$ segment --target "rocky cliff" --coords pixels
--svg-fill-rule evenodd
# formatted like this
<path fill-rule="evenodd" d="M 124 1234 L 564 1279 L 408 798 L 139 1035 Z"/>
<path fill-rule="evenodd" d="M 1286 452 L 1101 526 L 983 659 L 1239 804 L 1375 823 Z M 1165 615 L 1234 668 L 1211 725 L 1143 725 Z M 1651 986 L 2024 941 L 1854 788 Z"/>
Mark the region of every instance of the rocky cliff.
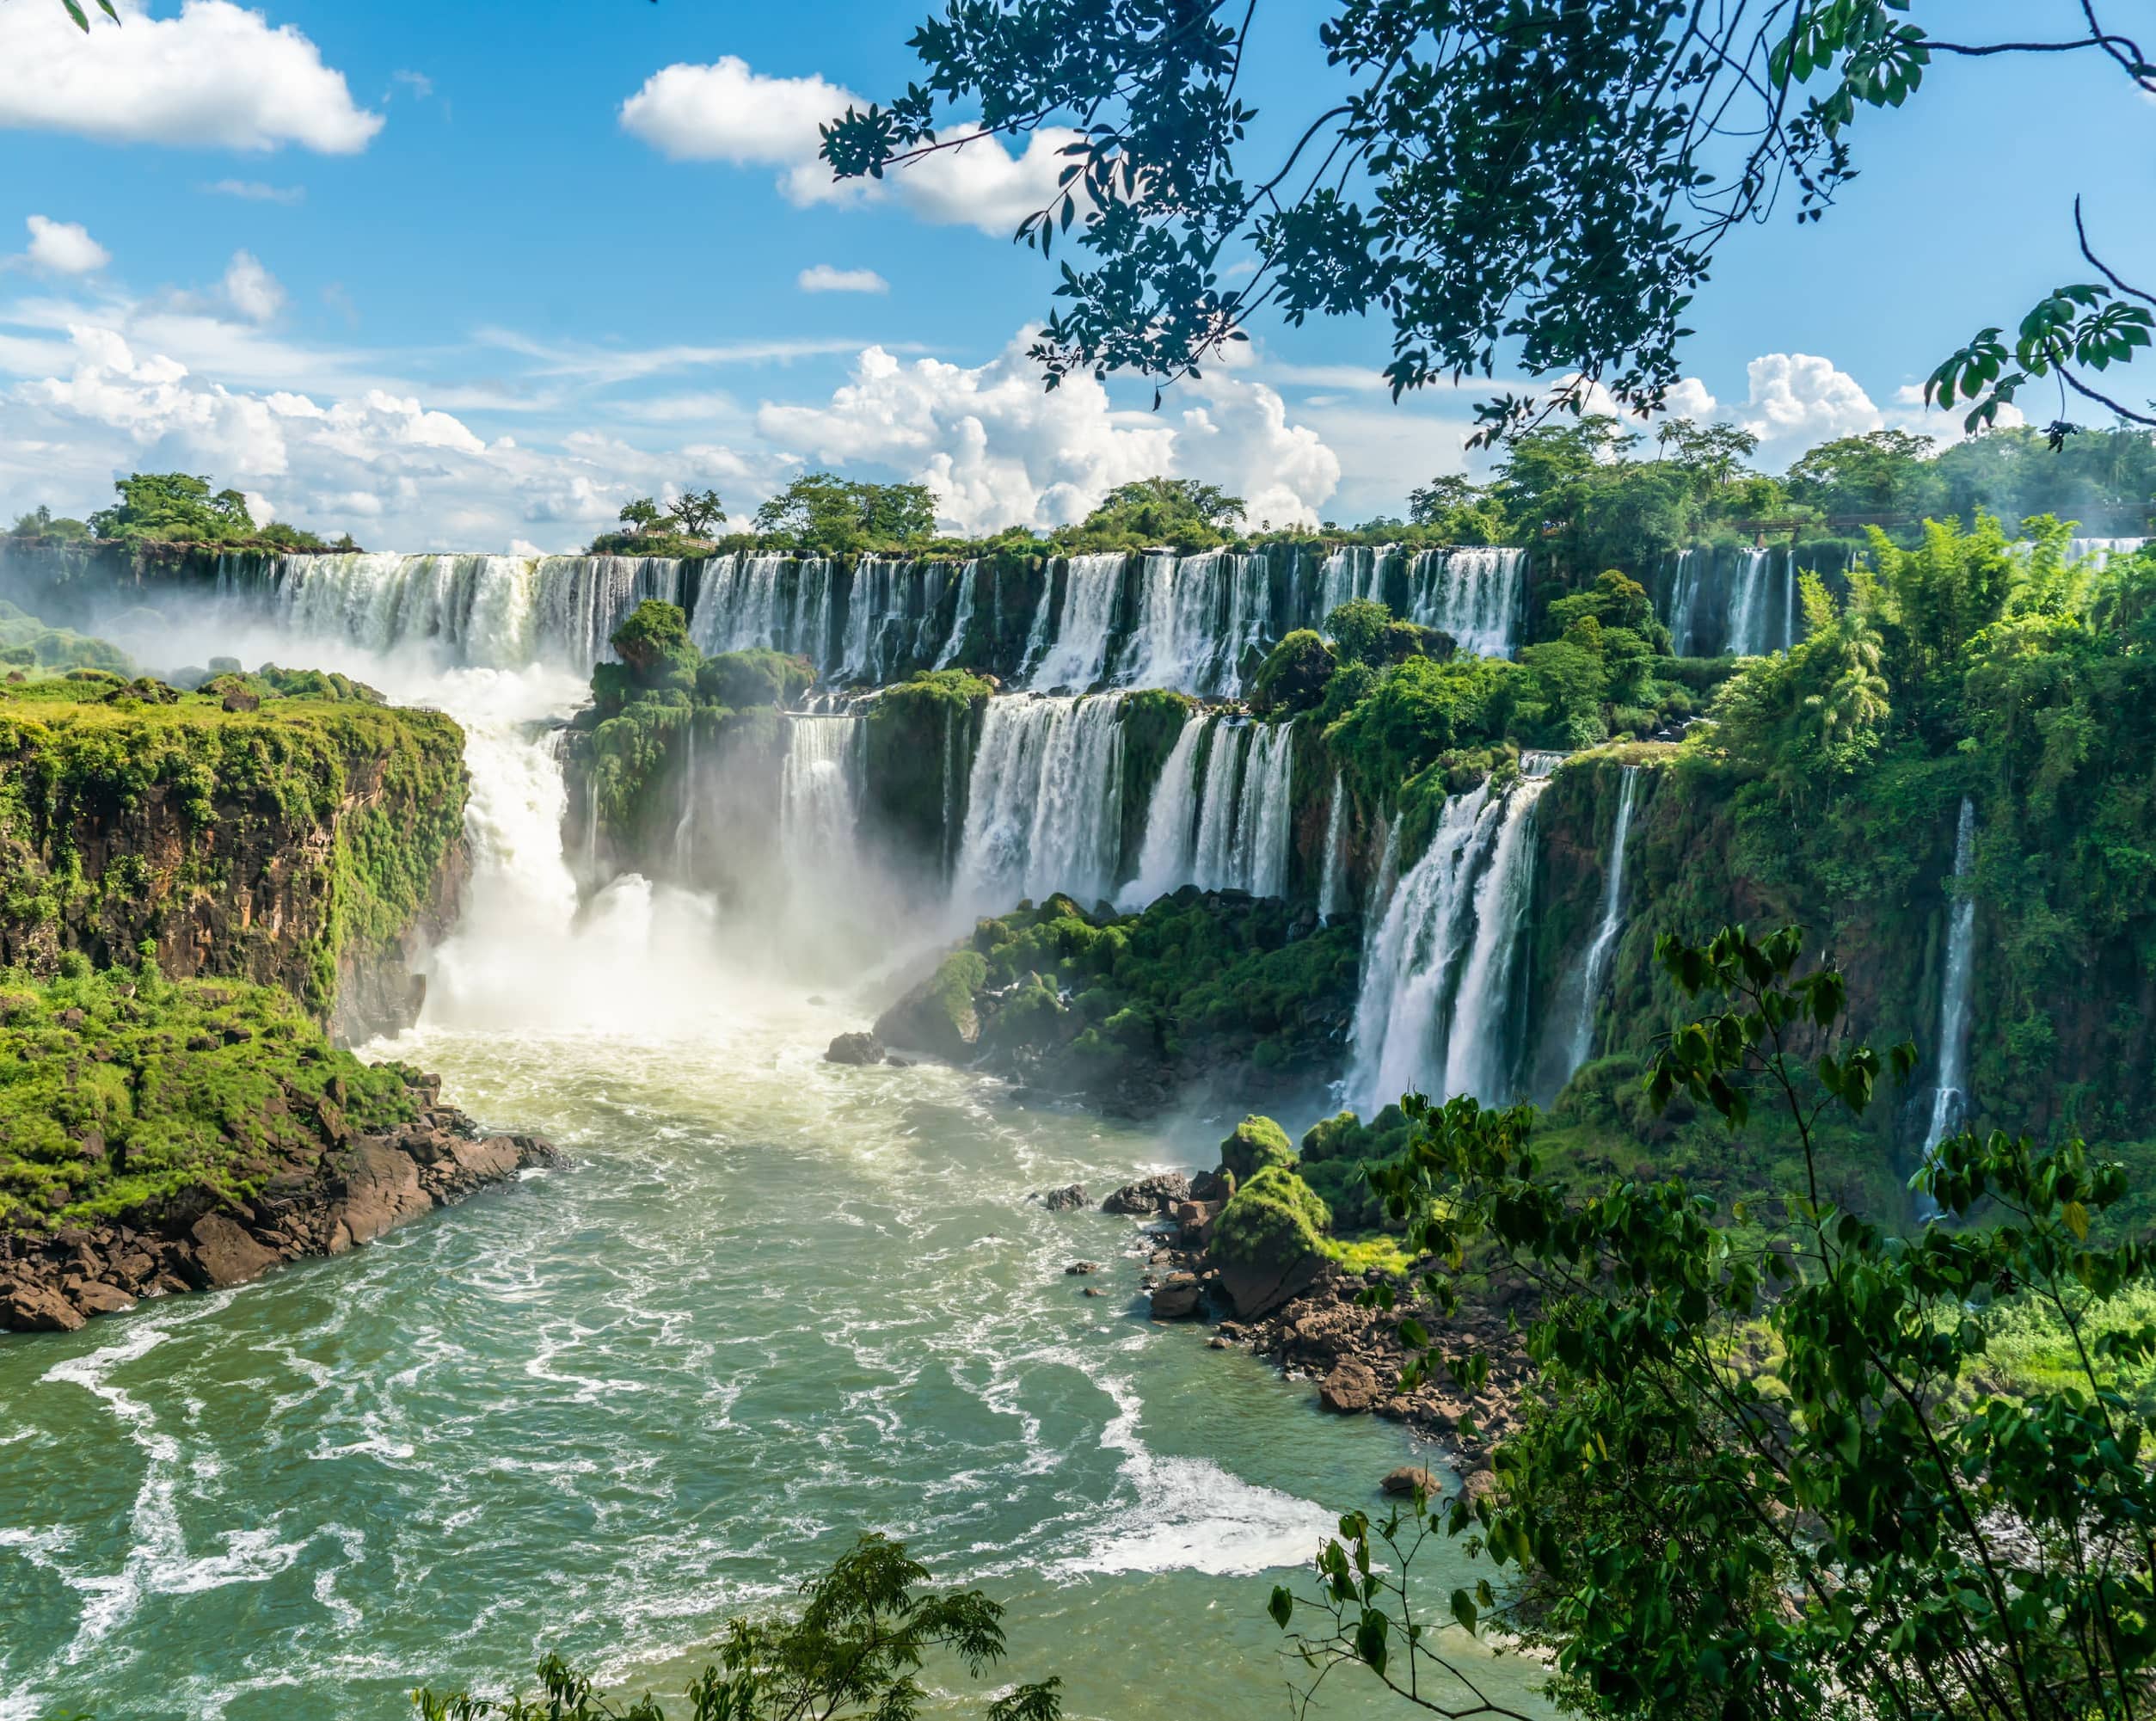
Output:
<path fill-rule="evenodd" d="M 255 709 L 228 709 L 223 696 L 93 679 L 28 683 L 0 699 L 0 963 L 49 974 L 71 951 L 99 966 L 133 962 L 148 945 L 167 978 L 218 975 L 285 987 L 347 1042 L 407 1026 L 415 1017 L 421 989 L 408 966 L 418 948 L 448 925 L 467 870 L 462 819 L 466 785 L 458 727 L 440 714 L 394 710 L 363 699 L 267 698 Z"/>

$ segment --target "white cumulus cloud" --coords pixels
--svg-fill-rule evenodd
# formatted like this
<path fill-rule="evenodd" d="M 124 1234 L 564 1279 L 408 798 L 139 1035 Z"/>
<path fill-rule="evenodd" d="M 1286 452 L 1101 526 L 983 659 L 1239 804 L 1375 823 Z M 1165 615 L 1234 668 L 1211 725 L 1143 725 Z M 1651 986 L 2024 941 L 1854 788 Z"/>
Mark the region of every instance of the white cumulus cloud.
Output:
<path fill-rule="evenodd" d="M 891 170 L 881 181 L 835 181 L 820 156 L 821 126 L 863 101 L 852 92 L 817 75 L 788 77 L 758 73 L 742 58 L 729 54 L 709 65 L 673 64 L 654 73 L 619 111 L 623 126 L 672 159 L 776 168 L 782 193 L 796 206 L 895 200 L 924 220 L 945 225 L 971 225 L 997 237 L 1008 237 L 1024 217 L 1046 206 L 1056 193 L 1063 149 L 1079 134 L 1057 127 L 1036 132 L 1015 157 L 998 138 L 961 126 L 945 135 L 961 145 Z"/>
<path fill-rule="evenodd" d="M 243 249 L 233 255 L 223 281 L 224 295 L 233 309 L 248 320 L 259 324 L 273 322 L 286 302 L 286 295 L 281 285 L 253 255 Z"/>
<path fill-rule="evenodd" d="M 103 267 L 110 260 L 110 254 L 93 239 L 83 224 L 55 221 L 34 213 L 26 218 L 30 240 L 27 257 L 34 267 L 56 274 L 71 275 L 91 273 Z"/>
<path fill-rule="evenodd" d="M 958 532 L 988 532 L 1015 525 L 1044 529 L 1081 518 L 1117 484 L 1157 474 L 1189 476 L 1221 483 L 1250 500 L 1253 519 L 1311 522 L 1340 480 L 1339 462 L 1312 430 L 1287 422 L 1285 404 L 1271 388 L 1225 375 L 1190 387 L 1198 402 L 1174 418 L 1115 408 L 1102 384 L 1084 376 L 1047 392 L 1025 350 L 1030 334 L 1023 331 L 995 360 L 972 368 L 926 358 L 907 365 L 880 347 L 863 351 L 851 378 L 822 405 L 768 403 L 759 411 L 758 427 L 771 444 L 826 464 L 871 464 L 901 471 L 936 492 L 940 518 Z"/>
<path fill-rule="evenodd" d="M 187 0 L 176 17 L 152 17 L 142 0 L 119 0 L 120 28 L 101 22 L 86 36 L 71 24 L 61 7 L 47 3 L 0 4 L 0 126 L 67 132 L 103 140 L 268 151 L 290 144 L 326 153 L 347 154 L 363 150 L 384 121 L 354 103 L 343 74 L 326 65 L 316 46 L 292 25 L 273 27 L 263 15 L 224 0 Z"/>
<path fill-rule="evenodd" d="M 806 293 L 838 292 L 881 294 L 889 292 L 889 282 L 874 269 L 842 269 L 824 263 L 802 269 L 795 279 L 798 288 Z"/>

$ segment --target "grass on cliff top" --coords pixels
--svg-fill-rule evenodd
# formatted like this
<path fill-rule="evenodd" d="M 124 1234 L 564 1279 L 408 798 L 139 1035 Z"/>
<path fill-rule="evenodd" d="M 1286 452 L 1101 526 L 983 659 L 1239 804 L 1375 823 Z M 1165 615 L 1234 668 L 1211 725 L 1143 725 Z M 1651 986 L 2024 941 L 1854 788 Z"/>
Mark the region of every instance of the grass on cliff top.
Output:
<path fill-rule="evenodd" d="M 317 1116 L 323 1103 L 337 1108 L 354 1131 L 378 1130 L 415 1116 L 418 1106 L 402 1066 L 370 1066 L 331 1045 L 296 1001 L 280 990 L 225 981 L 163 981 L 153 967 L 91 972 L 78 956 L 61 978 L 44 982 L 20 970 L 0 970 L 0 1227 L 21 1229 L 101 1220 L 202 1186 L 227 1199 L 253 1196 L 289 1154 L 311 1159 L 319 1146 Z"/>

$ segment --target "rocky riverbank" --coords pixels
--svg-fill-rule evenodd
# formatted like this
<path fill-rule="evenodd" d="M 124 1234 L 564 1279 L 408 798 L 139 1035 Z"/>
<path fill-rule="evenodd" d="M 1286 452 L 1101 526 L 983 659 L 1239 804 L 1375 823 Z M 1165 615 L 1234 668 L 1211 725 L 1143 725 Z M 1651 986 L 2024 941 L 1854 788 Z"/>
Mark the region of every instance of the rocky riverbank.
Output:
<path fill-rule="evenodd" d="M 1268 1121 L 1252 1118 L 1223 1145 L 1223 1166 L 1194 1179 L 1177 1173 L 1158 1174 L 1111 1192 L 1101 1210 L 1134 1217 L 1139 1228 L 1132 1255 L 1141 1265 L 1139 1287 L 1155 1320 L 1211 1322 L 1213 1348 L 1242 1347 L 1275 1363 L 1290 1378 L 1311 1382 L 1324 1411 L 1341 1415 L 1373 1414 L 1401 1422 L 1437 1446 L 1474 1488 L 1489 1471 L 1490 1448 L 1514 1430 L 1533 1373 L 1520 1338 L 1533 1300 L 1526 1284 L 1493 1282 L 1447 1318 L 1417 1308 L 1444 1355 L 1482 1354 L 1490 1361 L 1487 1380 L 1473 1391 L 1454 1382 L 1443 1371 L 1404 1392 L 1397 1386 L 1408 1356 L 1397 1335 L 1403 1308 L 1385 1310 L 1362 1304 L 1361 1294 L 1387 1278 L 1403 1298 L 1420 1264 L 1404 1273 L 1354 1268 L 1286 1225 L 1254 1223 L 1236 1204 L 1277 1212 L 1277 1182 L 1288 1173 L 1261 1128 Z M 1082 1189 L 1043 1191 L 1039 1199 L 1053 1211 L 1086 1205 Z M 1066 1270 L 1093 1275 L 1096 1263 L 1077 1263 Z"/>
<path fill-rule="evenodd" d="M 0 1326 L 20 1332 L 79 1330 L 89 1318 L 132 1308 L 139 1300 L 243 1284 L 284 1263 L 310 1256 L 333 1256 L 372 1241 L 395 1226 L 534 1166 L 562 1165 L 563 1156 L 539 1137 L 506 1134 L 482 1138 L 464 1112 L 438 1099 L 439 1079 L 423 1075 L 413 1085 L 417 1115 L 392 1134 L 352 1135 L 331 1103 L 305 1122 L 319 1149 L 290 1148 L 249 1200 L 228 1199 L 205 1187 L 191 1189 L 102 1224 L 64 1226 L 46 1233 L 0 1231 Z"/>

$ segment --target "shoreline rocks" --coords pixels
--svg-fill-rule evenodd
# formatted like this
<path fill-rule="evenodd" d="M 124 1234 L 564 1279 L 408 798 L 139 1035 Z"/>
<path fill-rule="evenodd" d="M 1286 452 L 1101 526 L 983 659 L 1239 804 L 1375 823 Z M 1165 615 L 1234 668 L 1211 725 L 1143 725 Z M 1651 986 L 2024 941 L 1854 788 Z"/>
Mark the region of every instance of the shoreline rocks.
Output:
<path fill-rule="evenodd" d="M 322 1146 L 316 1155 L 291 1155 L 250 1201 L 232 1200 L 200 1188 L 152 1213 L 134 1209 L 111 1222 L 42 1232 L 0 1230 L 0 1330 L 25 1332 L 77 1331 L 90 1318 L 132 1308 L 143 1299 L 244 1284 L 289 1260 L 342 1254 L 437 1208 L 451 1205 L 527 1167 L 564 1165 L 566 1158 L 540 1137 L 504 1134 L 482 1139 L 462 1111 L 437 1099 L 438 1079 L 424 1078 L 415 1091 L 429 1101 L 418 1117 L 392 1134 L 348 1136 L 335 1116 L 319 1120 Z"/>

